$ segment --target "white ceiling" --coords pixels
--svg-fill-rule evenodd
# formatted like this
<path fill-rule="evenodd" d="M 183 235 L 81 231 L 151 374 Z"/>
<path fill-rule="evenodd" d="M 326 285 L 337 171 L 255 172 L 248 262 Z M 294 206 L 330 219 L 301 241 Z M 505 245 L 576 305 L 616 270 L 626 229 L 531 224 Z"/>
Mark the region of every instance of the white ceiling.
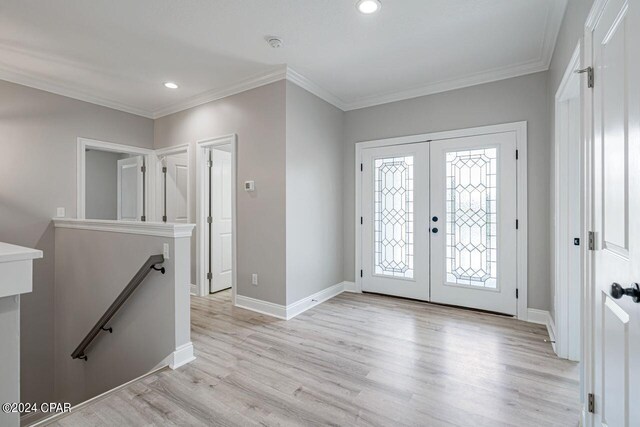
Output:
<path fill-rule="evenodd" d="M 375 15 L 362 15 L 355 8 L 355 0 L 128 0 L 0 0 L 0 78 L 153 118 L 287 76 L 344 110 L 379 104 L 544 70 L 548 68 L 567 0 L 382 0 L 383 8 Z M 279 49 L 270 48 L 265 39 L 269 34 L 284 38 L 284 46 Z M 175 81 L 181 88 L 172 91 L 163 87 L 164 81 Z"/>

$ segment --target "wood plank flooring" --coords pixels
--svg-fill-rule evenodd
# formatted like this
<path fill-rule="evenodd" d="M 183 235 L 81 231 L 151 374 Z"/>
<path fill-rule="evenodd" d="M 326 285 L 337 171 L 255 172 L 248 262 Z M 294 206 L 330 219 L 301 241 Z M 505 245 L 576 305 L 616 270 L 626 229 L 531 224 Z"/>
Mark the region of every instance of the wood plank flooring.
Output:
<path fill-rule="evenodd" d="M 324 425 L 419 426 L 577 426 L 579 417 L 579 374 L 577 364 L 556 358 L 550 345 L 542 340 L 548 337 L 545 327 L 494 315 L 369 294 L 342 294 L 288 321 L 279 320 L 231 306 L 229 291 L 210 296 L 192 298 L 192 338 L 198 359 L 177 371 L 165 370 L 147 377 L 51 424 L 57 426 L 241 425 L 296 426 Z"/>

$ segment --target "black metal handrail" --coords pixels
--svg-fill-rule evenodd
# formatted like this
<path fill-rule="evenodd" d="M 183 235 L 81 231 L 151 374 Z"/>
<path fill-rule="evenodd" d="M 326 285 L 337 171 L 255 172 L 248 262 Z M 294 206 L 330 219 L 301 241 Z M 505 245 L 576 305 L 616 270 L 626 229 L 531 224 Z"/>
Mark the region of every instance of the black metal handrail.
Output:
<path fill-rule="evenodd" d="M 112 327 L 106 328 L 107 324 L 143 281 L 151 270 L 161 271 L 162 275 L 166 272 L 164 267 L 159 268 L 155 265 L 164 263 L 164 258 L 162 254 L 150 256 L 124 289 L 81 342 L 71 355 L 72 359 L 82 359 L 86 361 L 88 358 L 84 352 L 101 331 L 113 332 Z"/>

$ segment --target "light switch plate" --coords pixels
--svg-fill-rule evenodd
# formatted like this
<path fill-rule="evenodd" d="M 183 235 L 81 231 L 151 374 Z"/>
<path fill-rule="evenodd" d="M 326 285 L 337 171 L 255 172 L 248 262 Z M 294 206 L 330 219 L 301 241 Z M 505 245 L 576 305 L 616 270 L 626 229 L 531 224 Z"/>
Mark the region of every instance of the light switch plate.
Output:
<path fill-rule="evenodd" d="M 56 217 L 60 218 L 64 218 L 66 215 L 66 211 L 64 207 L 58 207 L 56 213 Z"/>
<path fill-rule="evenodd" d="M 164 259 L 170 259 L 169 246 L 169 244 L 168 243 L 164 243 L 163 246 L 163 255 Z"/>
<path fill-rule="evenodd" d="M 252 285 L 253 285 L 257 286 L 258 284 L 258 275 L 254 273 L 253 275 L 252 273 Z"/>

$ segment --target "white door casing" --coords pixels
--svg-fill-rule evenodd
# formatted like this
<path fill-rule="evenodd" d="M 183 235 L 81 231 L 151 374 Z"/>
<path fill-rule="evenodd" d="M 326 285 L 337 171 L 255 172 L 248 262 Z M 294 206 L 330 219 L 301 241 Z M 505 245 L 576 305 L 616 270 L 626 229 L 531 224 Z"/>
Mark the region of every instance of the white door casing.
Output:
<path fill-rule="evenodd" d="M 636 172 L 640 151 L 640 92 L 637 78 L 640 72 L 637 50 L 640 43 L 640 4 L 623 0 L 610 0 L 602 5 L 601 12 L 593 24 L 591 33 L 587 38 L 591 43 L 595 81 L 593 92 L 593 230 L 595 234 L 595 249 L 592 253 L 593 285 L 586 288 L 591 291 L 593 323 L 586 322 L 587 331 L 593 332 L 593 392 L 595 396 L 593 425 L 620 426 L 640 426 L 640 318 L 640 305 L 629 296 L 616 295 L 612 284 L 617 283 L 623 288 L 634 288 L 640 280 L 640 178 Z"/>
<path fill-rule="evenodd" d="M 232 287 L 232 268 L 233 264 L 232 249 L 232 167 L 231 163 L 232 157 L 230 152 L 223 149 L 226 147 L 216 147 L 211 149 L 213 162 L 212 167 L 211 191 L 212 201 L 212 223 L 211 264 L 212 278 L 210 292 L 216 292 Z"/>
<path fill-rule="evenodd" d="M 429 143 L 417 143 L 366 149 L 362 153 L 362 221 L 362 283 L 364 291 L 386 294 L 427 301 L 429 300 L 429 232 L 428 228 L 429 202 Z"/>
<path fill-rule="evenodd" d="M 174 223 L 189 223 L 188 194 L 189 189 L 188 184 L 189 175 L 188 158 L 187 153 L 169 155 L 165 157 L 166 177 L 166 210 L 167 222 Z"/>
<path fill-rule="evenodd" d="M 516 132 L 472 136 L 431 142 L 431 214 L 431 302 L 475 308 L 513 315 L 517 315 L 517 261 L 517 203 Z"/>
<path fill-rule="evenodd" d="M 143 188 L 144 182 L 142 170 L 143 164 L 143 160 L 142 156 L 134 156 L 127 158 L 118 160 L 117 165 L 118 169 L 117 174 L 117 219 L 128 221 L 140 221 L 143 215 Z"/>

